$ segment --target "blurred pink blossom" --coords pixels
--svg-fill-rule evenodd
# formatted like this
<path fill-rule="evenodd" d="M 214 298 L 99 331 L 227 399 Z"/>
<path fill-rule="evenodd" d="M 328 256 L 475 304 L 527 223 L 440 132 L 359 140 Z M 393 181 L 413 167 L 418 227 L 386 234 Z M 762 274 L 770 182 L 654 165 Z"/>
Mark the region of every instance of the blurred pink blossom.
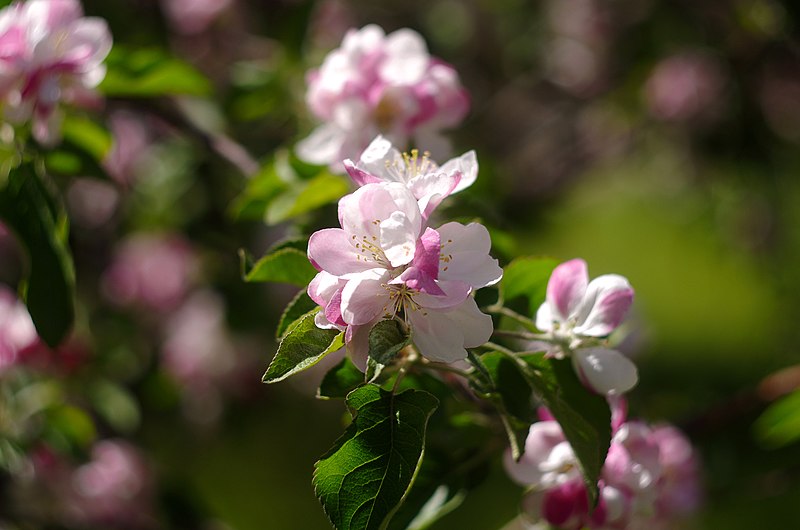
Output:
<path fill-rule="evenodd" d="M 0 375 L 4 372 L 22 360 L 23 356 L 28 352 L 34 350 L 39 344 L 39 339 L 36 330 L 26 307 L 8 287 L 0 285 Z"/>
<path fill-rule="evenodd" d="M 681 122 L 712 119 L 719 113 L 722 97 L 726 82 L 722 68 L 716 60 L 709 56 L 696 52 L 674 55 L 663 60 L 655 67 L 645 85 L 645 97 L 650 113 L 655 117 L 664 121 Z"/>
<path fill-rule="evenodd" d="M 143 457 L 135 447 L 123 441 L 115 440 L 104 440 L 95 444 L 92 450 L 90 461 L 74 470 L 71 477 L 72 491 L 67 508 L 70 517 L 82 523 L 97 524 L 130 528 L 141 528 L 146 526 L 152 506 L 152 477 Z"/>
<path fill-rule="evenodd" d="M 137 306 L 158 311 L 169 311 L 180 304 L 192 283 L 198 267 L 194 253 L 187 241 L 177 234 L 140 233 L 129 237 L 122 241 L 116 250 L 111 264 L 104 274 L 102 281 L 105 294 L 113 302 L 122 306 Z"/>
<path fill-rule="evenodd" d="M 109 124 L 113 138 L 113 144 L 103 163 L 110 176 L 121 186 L 130 187 L 137 178 L 138 168 L 143 156 L 152 143 L 152 134 L 145 122 L 140 116 L 128 111 L 116 111 L 109 117 Z"/>
<path fill-rule="evenodd" d="M 243 389 L 242 382 L 245 378 L 252 378 L 252 359 L 236 340 L 227 327 L 225 317 L 225 306 L 220 296 L 211 291 L 202 290 L 193 293 L 179 309 L 170 317 L 165 330 L 166 338 L 162 346 L 162 365 L 165 371 L 170 374 L 182 389 L 187 416 L 199 423 L 212 423 L 222 412 L 222 400 L 225 394 L 237 393 Z"/>
<path fill-rule="evenodd" d="M 51 145 L 59 141 L 62 116 L 59 105 L 63 103 L 80 106 L 92 106 L 100 101 L 95 89 L 105 75 L 103 61 L 111 49 L 112 41 L 106 22 L 98 17 L 83 17 L 82 7 L 77 0 L 29 0 L 23 3 L 15 3 L 0 12 L 0 95 L 5 118 L 14 123 L 31 122 L 33 137 L 42 144 Z"/>
<path fill-rule="evenodd" d="M 231 6 L 233 0 L 161 0 L 162 7 L 169 23 L 178 33 L 189 34 L 200 33 L 207 29 L 221 13 Z"/>
<path fill-rule="evenodd" d="M 107 181 L 91 178 L 73 178 L 65 195 L 71 219 L 78 225 L 85 228 L 94 229 L 102 227 L 108 223 L 116 211 L 119 204 L 119 193 L 116 187 Z"/>
<path fill-rule="evenodd" d="M 531 489 L 522 503 L 527 515 L 535 521 L 542 521 L 561 529 L 578 530 L 587 527 L 594 530 L 640 528 L 664 528 L 697 509 L 702 499 L 697 460 L 691 445 L 681 432 L 670 426 L 650 427 L 643 423 L 633 421 L 623 422 L 615 428 L 606 460 L 600 476 L 600 499 L 596 509 L 591 511 L 578 461 L 558 424 L 550 418 L 532 425 L 525 446 L 525 451 L 519 462 L 514 462 L 509 449 L 503 463 L 512 480 Z M 545 410 L 542 417 L 551 418 L 549 412 Z M 615 413 L 622 413 L 623 408 L 615 407 Z"/>
<path fill-rule="evenodd" d="M 449 142 L 440 134 L 440 130 L 458 125 L 469 109 L 468 97 L 453 67 L 429 55 L 426 44 L 419 34 L 409 29 L 402 29 L 386 35 L 377 25 L 369 25 L 359 30 L 349 30 L 340 47 L 328 54 L 320 68 L 310 71 L 307 76 L 308 87 L 306 102 L 312 113 L 324 123 L 295 146 L 299 157 L 311 163 L 326 164 L 341 171 L 341 162 L 347 158 L 356 159 L 377 134 L 383 134 L 395 145 L 405 149 L 410 141 L 441 159 L 450 154 Z"/>

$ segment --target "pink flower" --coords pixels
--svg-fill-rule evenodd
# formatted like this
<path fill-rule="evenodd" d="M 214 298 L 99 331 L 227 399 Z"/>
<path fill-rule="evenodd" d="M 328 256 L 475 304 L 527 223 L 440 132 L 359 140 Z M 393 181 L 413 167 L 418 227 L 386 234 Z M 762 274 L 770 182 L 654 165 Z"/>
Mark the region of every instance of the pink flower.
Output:
<path fill-rule="evenodd" d="M 635 365 L 618 351 L 600 347 L 583 347 L 584 339 L 602 338 L 608 335 L 621 324 L 633 300 L 633 290 L 626 278 L 618 275 L 603 275 L 589 282 L 586 262 L 577 258 L 556 266 L 548 282 L 546 300 L 537 311 L 536 326 L 569 347 L 576 372 L 586 385 L 601 394 L 618 394 L 631 389 L 636 384 L 638 377 Z"/>
<path fill-rule="evenodd" d="M 0 96 L 5 116 L 10 121 L 16 123 L 31 122 L 33 137 L 42 144 L 51 145 L 59 141 L 61 116 L 58 106 L 62 103 L 89 107 L 98 100 L 95 89 L 105 75 L 105 67 L 102 63 L 112 47 L 111 37 L 105 20 L 94 17 L 84 17 L 78 0 L 30 0 L 24 3 L 16 3 L 0 11 Z"/>
<path fill-rule="evenodd" d="M 26 307 L 9 288 L 0 285 L 0 375 L 19 362 L 24 354 L 36 348 L 39 344 L 39 339 L 36 330 Z"/>
<path fill-rule="evenodd" d="M 309 285 L 308 295 L 324 308 L 317 316 L 318 327 L 346 330 L 345 339 L 349 350 L 355 361 L 363 366 L 368 351 L 367 342 L 369 331 L 377 321 L 399 317 L 406 323 L 421 354 L 434 361 L 452 362 L 466 357 L 465 348 L 483 344 L 492 333 L 491 317 L 481 313 L 470 295 L 473 290 L 499 281 L 503 272 L 489 253 L 491 243 L 488 231 L 479 224 L 448 223 L 436 230 L 424 227 L 420 207 L 415 196 L 403 183 L 368 183 L 352 194 L 340 199 L 339 217 L 342 228 L 320 230 L 310 237 L 308 252 L 309 260 L 320 272 Z"/>
<path fill-rule="evenodd" d="M 453 67 L 430 56 L 424 41 L 419 34 L 409 29 L 402 29 L 387 35 L 377 25 L 369 25 L 359 30 L 349 30 L 340 47 L 329 53 L 320 68 L 309 72 L 306 101 L 312 113 L 324 123 L 296 145 L 298 156 L 311 163 L 326 164 L 337 170 L 341 169 L 341 161 L 347 158 L 356 158 L 376 135 L 383 134 L 395 144 L 405 147 L 410 139 L 442 157 L 449 151 L 449 143 L 439 134 L 439 130 L 457 125 L 468 111 L 468 98 Z"/>
<path fill-rule="evenodd" d="M 530 492 L 522 502 L 528 516 L 558 528 L 579 530 L 587 527 L 593 529 L 659 528 L 696 508 L 701 497 L 697 477 L 697 464 L 691 446 L 682 434 L 673 427 L 658 427 L 653 429 L 640 422 L 623 422 L 614 434 L 599 482 L 600 500 L 593 512 L 589 507 L 586 489 L 579 471 L 578 462 L 558 423 L 547 419 L 532 425 L 526 440 L 525 451 L 519 462 L 514 461 L 509 450 L 505 453 L 504 464 L 507 472 L 515 482 L 528 488 Z M 544 418 L 550 415 L 545 409 Z"/>
<path fill-rule="evenodd" d="M 128 237 L 116 250 L 113 261 L 103 278 L 103 287 L 107 297 L 117 304 L 123 306 L 137 305 L 149 309 L 160 311 L 167 311 L 176 307 L 183 299 L 192 282 L 197 266 L 195 257 L 187 242 L 177 235 L 145 234 L 139 234 Z"/>
<path fill-rule="evenodd" d="M 77 468 L 72 475 L 73 496 L 70 508 L 72 512 L 71 516 L 79 521 L 103 525 L 116 525 L 123 524 L 144 527 L 151 502 L 151 476 L 143 458 L 134 447 L 124 442 L 115 440 L 105 440 L 97 443 L 92 450 L 91 461 Z"/>
<path fill-rule="evenodd" d="M 720 112 L 720 105 L 726 81 L 722 67 L 712 57 L 697 53 L 686 53 L 666 58 L 657 65 L 646 82 L 645 97 L 651 114 L 660 120 L 678 122 L 698 119 L 709 119 L 714 117 Z"/>
<path fill-rule="evenodd" d="M 377 136 L 360 156 L 358 163 L 354 163 L 349 159 L 344 161 L 345 170 L 358 185 L 362 185 L 373 182 L 397 182 L 407 185 L 419 202 L 423 217 L 427 219 L 435 208 L 448 196 L 469 187 L 477 178 L 478 168 L 475 152 L 470 151 L 456 158 L 450 160 L 440 167 L 430 157 L 426 151 L 420 158 L 418 149 L 411 150 L 411 154 L 401 153 L 392 146 L 391 142 L 382 136 Z"/>
<path fill-rule="evenodd" d="M 226 9 L 232 4 L 232 0 L 162 0 L 162 5 L 169 22 L 178 32 L 186 34 L 193 34 L 202 32 Z"/>

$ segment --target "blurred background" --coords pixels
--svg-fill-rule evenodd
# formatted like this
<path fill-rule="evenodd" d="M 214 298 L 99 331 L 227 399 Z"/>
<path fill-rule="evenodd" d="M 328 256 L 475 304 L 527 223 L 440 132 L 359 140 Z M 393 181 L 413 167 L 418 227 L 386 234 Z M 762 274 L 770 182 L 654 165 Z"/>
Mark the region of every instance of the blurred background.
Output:
<path fill-rule="evenodd" d="M 115 137 L 102 180 L 93 175 L 59 180 L 70 217 L 79 296 L 77 326 L 69 341 L 55 353 L 39 346 L 18 365 L 2 367 L 0 516 L 2 528 L 92 528 L 323 529 L 329 527 L 311 488 L 312 466 L 341 433 L 347 415 L 341 403 L 313 398 L 324 369 L 314 370 L 277 385 L 263 386 L 259 380 L 275 349 L 274 328 L 295 287 L 241 282 L 238 248 L 260 255 L 275 241 L 336 223 L 334 203 L 287 223 L 268 224 L 235 201 L 248 184 L 244 174 L 308 134 L 315 123 L 304 106 L 305 74 L 338 45 L 347 29 L 375 22 L 388 31 L 410 26 L 426 37 L 431 53 L 454 65 L 472 100 L 467 121 L 451 134 L 457 154 L 475 148 L 481 168 L 476 185 L 446 203 L 445 217 L 480 218 L 493 230 L 494 254 L 504 263 L 519 255 L 586 258 L 592 277 L 613 272 L 627 276 L 637 292 L 622 349 L 637 360 L 641 381 L 629 398 L 631 416 L 675 423 L 685 431 L 702 455 L 706 496 L 703 508 L 685 528 L 785 528 L 800 500 L 800 443 L 759 416 L 799 385 L 800 284 L 800 4 L 778 0 L 684 1 L 634 0 L 432 0 L 426 1 L 84 0 L 85 12 L 108 20 L 115 42 L 108 73 L 114 75 L 114 53 L 167 52 L 192 66 L 210 81 L 208 95 L 144 99 L 109 97 L 101 118 Z M 495 530 L 518 514 L 520 489 L 505 477 L 498 460 L 460 508 L 437 523 L 433 529 Z M 18 282 L 24 264 L 12 236 L 1 234 L 0 277 L 11 286 Z M 103 502 L 86 502 L 97 491 L 110 491 Z"/>

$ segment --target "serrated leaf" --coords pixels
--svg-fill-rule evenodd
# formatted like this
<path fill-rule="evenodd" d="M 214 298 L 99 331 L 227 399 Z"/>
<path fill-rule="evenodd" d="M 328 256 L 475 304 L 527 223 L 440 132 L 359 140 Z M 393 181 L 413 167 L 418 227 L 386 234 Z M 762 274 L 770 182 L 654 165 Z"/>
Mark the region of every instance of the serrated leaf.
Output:
<path fill-rule="evenodd" d="M 779 399 L 770 405 L 755 422 L 754 429 L 757 438 L 762 445 L 769 448 L 777 448 L 787 445 L 800 439 L 800 391 L 796 391 Z"/>
<path fill-rule="evenodd" d="M 488 375 L 488 389 L 483 389 L 487 396 L 495 405 L 498 409 L 510 442 L 513 457 L 517 460 L 521 457 L 524 451 L 525 442 L 530 426 L 536 419 L 536 411 L 533 401 L 533 389 L 527 376 L 516 362 L 503 353 L 497 352 L 490 352 L 480 357 L 482 372 Z"/>
<path fill-rule="evenodd" d="M 547 284 L 554 268 L 560 263 L 556 259 L 544 258 L 522 257 L 514 260 L 504 268 L 503 277 L 500 284 L 503 299 L 507 301 L 522 296 L 527 297 L 529 304 L 529 315 L 533 316 L 545 299 Z"/>
<path fill-rule="evenodd" d="M 591 392 L 578 379 L 569 359 L 546 359 L 543 354 L 532 354 L 519 357 L 531 368 L 527 372 L 534 387 L 554 417 L 559 423 L 579 462 L 592 503 L 596 503 L 598 498 L 598 488 L 597 484 L 609 448 L 611 437 L 611 415 L 609 406 L 605 398 Z"/>
<path fill-rule="evenodd" d="M 249 283 L 258 282 L 272 282 L 287 283 L 303 287 L 307 285 L 317 274 L 316 269 L 311 265 L 305 252 L 290 247 L 286 247 L 266 255 L 254 263 L 244 250 L 240 251 L 240 255 L 242 270 L 242 277 L 244 281 Z"/>
<path fill-rule="evenodd" d="M 364 375 L 352 362 L 348 357 L 344 357 L 340 363 L 326 373 L 317 392 L 317 397 L 321 399 L 344 398 L 352 391 L 364 383 Z"/>
<path fill-rule="evenodd" d="M 266 210 L 265 221 L 269 224 L 276 224 L 316 209 L 326 204 L 337 201 L 350 190 L 350 184 L 348 180 L 341 176 L 324 172 L 308 181 L 295 183 L 291 189 L 272 200 Z"/>
<path fill-rule="evenodd" d="M 374 385 L 366 385 L 355 390 L 347 396 L 347 404 L 353 416 L 353 421 L 331 450 L 316 463 L 313 481 L 315 492 L 331 522 L 337 530 L 377 530 L 385 528 L 412 485 L 424 453 L 425 435 L 428 420 L 438 405 L 438 400 L 429 393 L 418 390 L 408 390 L 395 395 Z"/>
<path fill-rule="evenodd" d="M 206 96 L 212 92 L 211 81 L 192 66 L 156 48 L 126 49 L 116 44 L 106 60 L 107 71 L 105 77 L 99 86 L 100 91 L 110 97 L 150 97 L 168 95 Z"/>
<path fill-rule="evenodd" d="M 289 189 L 289 184 L 281 178 L 276 170 L 274 161 L 270 160 L 261 167 L 260 171 L 249 180 L 246 187 L 232 203 L 230 210 L 234 218 L 263 219 L 268 206 L 274 199 Z"/>
<path fill-rule="evenodd" d="M 289 303 L 282 314 L 276 330 L 276 338 L 281 339 L 291 324 L 310 311 L 317 307 L 317 303 L 310 298 L 305 290 L 300 290 Z"/>
<path fill-rule="evenodd" d="M 314 318 L 319 309 L 315 309 L 304 316 L 293 325 L 289 327 L 279 346 L 278 350 L 262 379 L 266 383 L 275 383 L 312 366 L 328 354 L 341 348 L 344 344 L 344 333 L 334 329 L 320 329 L 315 325 Z"/>
<path fill-rule="evenodd" d="M 396 319 L 379 321 L 370 331 L 368 340 L 369 348 L 369 357 L 378 363 L 383 365 L 387 365 L 392 361 L 399 351 L 411 342 L 411 338 L 409 334 Z"/>
<path fill-rule="evenodd" d="M 58 345 L 72 326 L 74 315 L 73 301 L 74 295 L 74 270 L 67 240 L 68 226 L 67 217 L 45 187 L 30 164 L 24 164 L 10 172 L 6 185 L 0 191 L 0 217 L 16 234 L 28 253 L 29 261 L 27 288 L 24 298 L 39 335 L 50 347 Z"/>

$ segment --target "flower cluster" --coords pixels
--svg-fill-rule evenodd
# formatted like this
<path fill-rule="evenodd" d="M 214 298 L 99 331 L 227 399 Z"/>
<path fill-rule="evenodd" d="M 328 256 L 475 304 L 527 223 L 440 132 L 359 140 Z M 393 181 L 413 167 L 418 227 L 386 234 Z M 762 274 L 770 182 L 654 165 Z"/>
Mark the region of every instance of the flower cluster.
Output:
<path fill-rule="evenodd" d="M 628 391 L 638 382 L 636 366 L 626 357 L 617 351 L 599 345 L 597 340 L 607 336 L 621 324 L 633 300 L 633 290 L 626 278 L 611 274 L 601 276 L 589 282 L 586 262 L 577 258 L 556 266 L 547 285 L 546 300 L 539 309 L 536 316 L 536 326 L 547 333 L 552 341 L 560 346 L 553 354 L 559 356 L 570 355 L 577 374 L 586 385 L 598 393 L 612 395 Z"/>
<path fill-rule="evenodd" d="M 477 173 L 477 162 L 471 153 L 438 167 L 425 153 L 399 154 L 385 139 L 378 137 L 357 163 L 347 162 L 348 171 L 361 187 L 339 201 L 340 228 L 323 229 L 313 234 L 309 240 L 308 257 L 319 272 L 308 288 L 309 296 L 324 309 L 317 314 L 318 327 L 343 329 L 348 350 L 356 363 L 363 367 L 367 358 L 369 331 L 378 321 L 397 317 L 407 326 L 420 353 L 432 361 L 451 362 L 467 357 L 466 348 L 479 346 L 487 341 L 493 330 L 491 318 L 480 312 L 471 294 L 476 289 L 497 283 L 503 275 L 499 265 L 489 254 L 491 243 L 488 231 L 480 224 L 447 223 L 434 230 L 427 224 L 433 210 L 445 197 L 471 183 Z"/>
<path fill-rule="evenodd" d="M 33 137 L 44 145 L 58 142 L 62 117 L 59 108 L 60 102 L 87 107 L 98 100 L 95 88 L 105 76 L 103 61 L 111 49 L 111 37 L 105 20 L 94 17 L 83 17 L 82 7 L 77 0 L 30 0 L 24 3 L 15 3 L 0 12 L 0 103 L 5 119 L 13 123 L 31 123 Z"/>
<path fill-rule="evenodd" d="M 600 481 L 600 499 L 596 509 L 591 509 L 577 459 L 557 422 L 552 420 L 547 411 L 543 411 L 543 420 L 532 425 L 527 438 L 523 458 L 517 463 L 508 451 L 505 460 L 506 470 L 515 482 L 531 489 L 524 501 L 525 514 L 535 521 L 542 521 L 561 529 L 583 529 L 666 528 L 673 521 L 696 510 L 701 498 L 698 460 L 688 440 L 678 429 L 667 425 L 651 427 L 639 421 L 624 421 L 624 417 L 618 418 Z"/>
<path fill-rule="evenodd" d="M 369 25 L 361 29 L 348 31 L 340 48 L 329 53 L 320 68 L 309 73 L 306 101 L 312 113 L 323 123 L 295 147 L 299 156 L 310 163 L 327 164 L 339 169 L 342 160 L 357 156 L 377 134 L 384 134 L 395 144 L 404 147 L 413 138 L 415 145 L 424 145 L 440 157 L 449 153 L 449 144 L 438 131 L 457 125 L 468 112 L 469 100 L 453 67 L 429 55 L 425 42 L 419 34 L 409 29 L 402 29 L 386 35 L 377 25 Z"/>

